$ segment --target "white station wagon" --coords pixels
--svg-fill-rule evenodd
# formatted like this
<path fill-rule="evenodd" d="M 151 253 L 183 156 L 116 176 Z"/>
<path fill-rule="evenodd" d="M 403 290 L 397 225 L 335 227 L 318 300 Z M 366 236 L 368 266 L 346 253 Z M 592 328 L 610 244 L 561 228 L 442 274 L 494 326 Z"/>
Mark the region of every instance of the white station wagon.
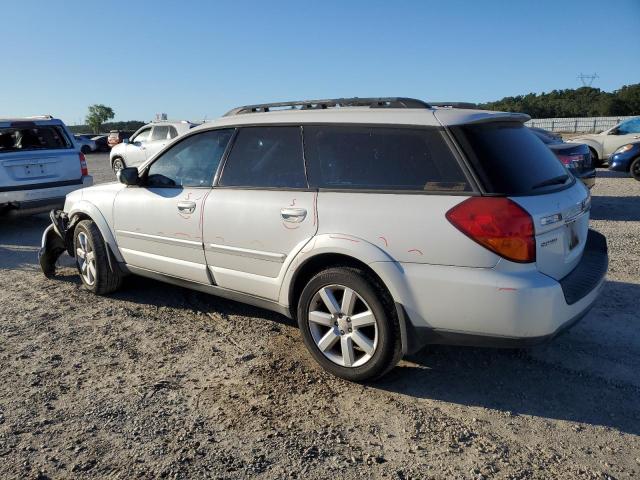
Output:
<path fill-rule="evenodd" d="M 139 168 L 121 169 L 118 183 L 97 186 L 69 194 L 63 211 L 52 212 L 53 223 L 45 231 L 39 260 L 46 276 L 54 276 L 56 259 L 64 251 L 75 257 L 84 287 L 100 295 L 118 289 L 125 274 L 137 274 L 277 311 L 298 321 L 302 338 L 315 360 L 333 374 L 356 381 L 380 377 L 403 357 L 431 343 L 491 346 L 527 346 L 551 338 L 583 317 L 599 295 L 608 265 L 606 239 L 589 228 L 590 193 L 523 124 L 529 117 L 519 114 L 432 107 L 422 101 L 404 98 L 358 98 L 257 105 L 236 108 L 218 120 L 195 128 L 177 138 Z"/>

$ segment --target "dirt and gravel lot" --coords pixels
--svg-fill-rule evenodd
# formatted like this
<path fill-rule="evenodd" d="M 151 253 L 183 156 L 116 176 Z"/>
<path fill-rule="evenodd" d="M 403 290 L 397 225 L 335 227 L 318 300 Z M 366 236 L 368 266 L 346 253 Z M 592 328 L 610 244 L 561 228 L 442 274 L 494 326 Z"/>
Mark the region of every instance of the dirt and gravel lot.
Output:
<path fill-rule="evenodd" d="M 68 258 L 55 280 L 45 280 L 34 260 L 46 216 L 0 222 L 0 478 L 348 478 L 631 478 L 640 474 L 640 182 L 601 170 L 594 192 L 592 226 L 608 236 L 611 264 L 607 285 L 594 310 L 572 330 L 547 345 L 524 351 L 431 347 L 405 361 L 381 381 L 367 385 L 350 384 L 323 373 L 308 356 L 292 322 L 275 314 L 145 279 L 130 278 L 121 293 L 100 298 L 83 291 Z M 89 166 L 99 182 L 112 179 L 105 155 L 89 155 Z"/>

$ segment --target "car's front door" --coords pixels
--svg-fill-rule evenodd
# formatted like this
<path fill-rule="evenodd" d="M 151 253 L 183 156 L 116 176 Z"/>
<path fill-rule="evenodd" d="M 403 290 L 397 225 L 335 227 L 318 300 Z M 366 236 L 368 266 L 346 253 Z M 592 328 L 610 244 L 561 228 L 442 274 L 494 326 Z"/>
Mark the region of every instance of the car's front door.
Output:
<path fill-rule="evenodd" d="M 288 127 L 248 127 L 239 129 L 216 186 L 206 200 L 204 220 L 203 237 L 207 262 L 215 281 L 219 286 L 273 300 L 277 299 L 283 276 L 290 261 L 315 234 L 317 227 L 315 208 L 316 193 L 308 188 L 303 158 L 301 128 Z"/>
<path fill-rule="evenodd" d="M 138 167 L 147 160 L 146 148 L 146 143 L 148 142 L 151 132 L 151 127 L 144 127 L 134 134 L 126 145 L 125 150 L 125 162 L 127 167 Z"/>
<path fill-rule="evenodd" d="M 146 150 L 147 159 L 151 158 L 151 157 L 157 153 L 166 145 L 170 138 L 169 135 L 169 125 L 154 125 L 150 137 L 145 146 Z"/>
<path fill-rule="evenodd" d="M 605 136 L 603 148 L 603 152 L 606 157 L 610 156 L 619 147 L 632 142 L 636 142 L 640 140 L 640 117 L 623 122 Z"/>
<path fill-rule="evenodd" d="M 202 223 L 203 209 L 224 151 L 233 133 L 232 129 L 199 132 L 186 137 L 162 153 L 141 173 L 140 185 L 127 187 L 117 195 L 114 205 L 114 222 L 117 241 L 125 261 L 129 265 L 201 283 L 210 283 L 207 271 L 202 239 Z"/>

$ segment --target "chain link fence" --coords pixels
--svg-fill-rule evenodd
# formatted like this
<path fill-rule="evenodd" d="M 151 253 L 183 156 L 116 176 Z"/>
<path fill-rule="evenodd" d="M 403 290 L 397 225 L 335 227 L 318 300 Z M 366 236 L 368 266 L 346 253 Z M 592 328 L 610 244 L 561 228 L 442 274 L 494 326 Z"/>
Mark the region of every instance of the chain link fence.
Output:
<path fill-rule="evenodd" d="M 628 119 L 635 118 L 632 116 L 618 116 L 614 117 L 592 117 L 570 118 L 557 118 L 535 119 L 526 122 L 526 126 L 541 128 L 552 132 L 571 133 L 598 133 L 611 128 L 623 121 Z"/>

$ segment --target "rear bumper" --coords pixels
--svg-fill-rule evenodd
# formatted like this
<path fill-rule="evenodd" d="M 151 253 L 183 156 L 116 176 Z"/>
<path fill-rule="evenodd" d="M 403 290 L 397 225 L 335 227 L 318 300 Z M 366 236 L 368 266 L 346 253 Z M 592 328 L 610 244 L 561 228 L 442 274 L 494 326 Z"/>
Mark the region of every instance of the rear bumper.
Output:
<path fill-rule="evenodd" d="M 89 175 L 80 178 L 79 180 L 71 182 L 59 182 L 47 184 L 46 188 L 38 188 L 40 185 L 26 185 L 20 189 L 13 189 L 9 191 L 0 191 L 0 212 L 11 215 L 22 214 L 29 214 L 45 212 L 57 208 L 62 208 L 66 195 L 75 190 L 93 185 L 93 177 Z"/>
<path fill-rule="evenodd" d="M 401 324 L 404 352 L 410 354 L 429 344 L 441 344 L 504 347 L 525 347 L 545 342 L 574 325 L 591 309 L 603 286 L 608 265 L 606 240 L 601 234 L 590 230 L 588 239 L 581 261 L 571 273 L 558 282 L 534 269 L 522 272 L 509 272 L 492 269 L 403 265 L 411 291 L 407 301 L 397 306 Z"/>

